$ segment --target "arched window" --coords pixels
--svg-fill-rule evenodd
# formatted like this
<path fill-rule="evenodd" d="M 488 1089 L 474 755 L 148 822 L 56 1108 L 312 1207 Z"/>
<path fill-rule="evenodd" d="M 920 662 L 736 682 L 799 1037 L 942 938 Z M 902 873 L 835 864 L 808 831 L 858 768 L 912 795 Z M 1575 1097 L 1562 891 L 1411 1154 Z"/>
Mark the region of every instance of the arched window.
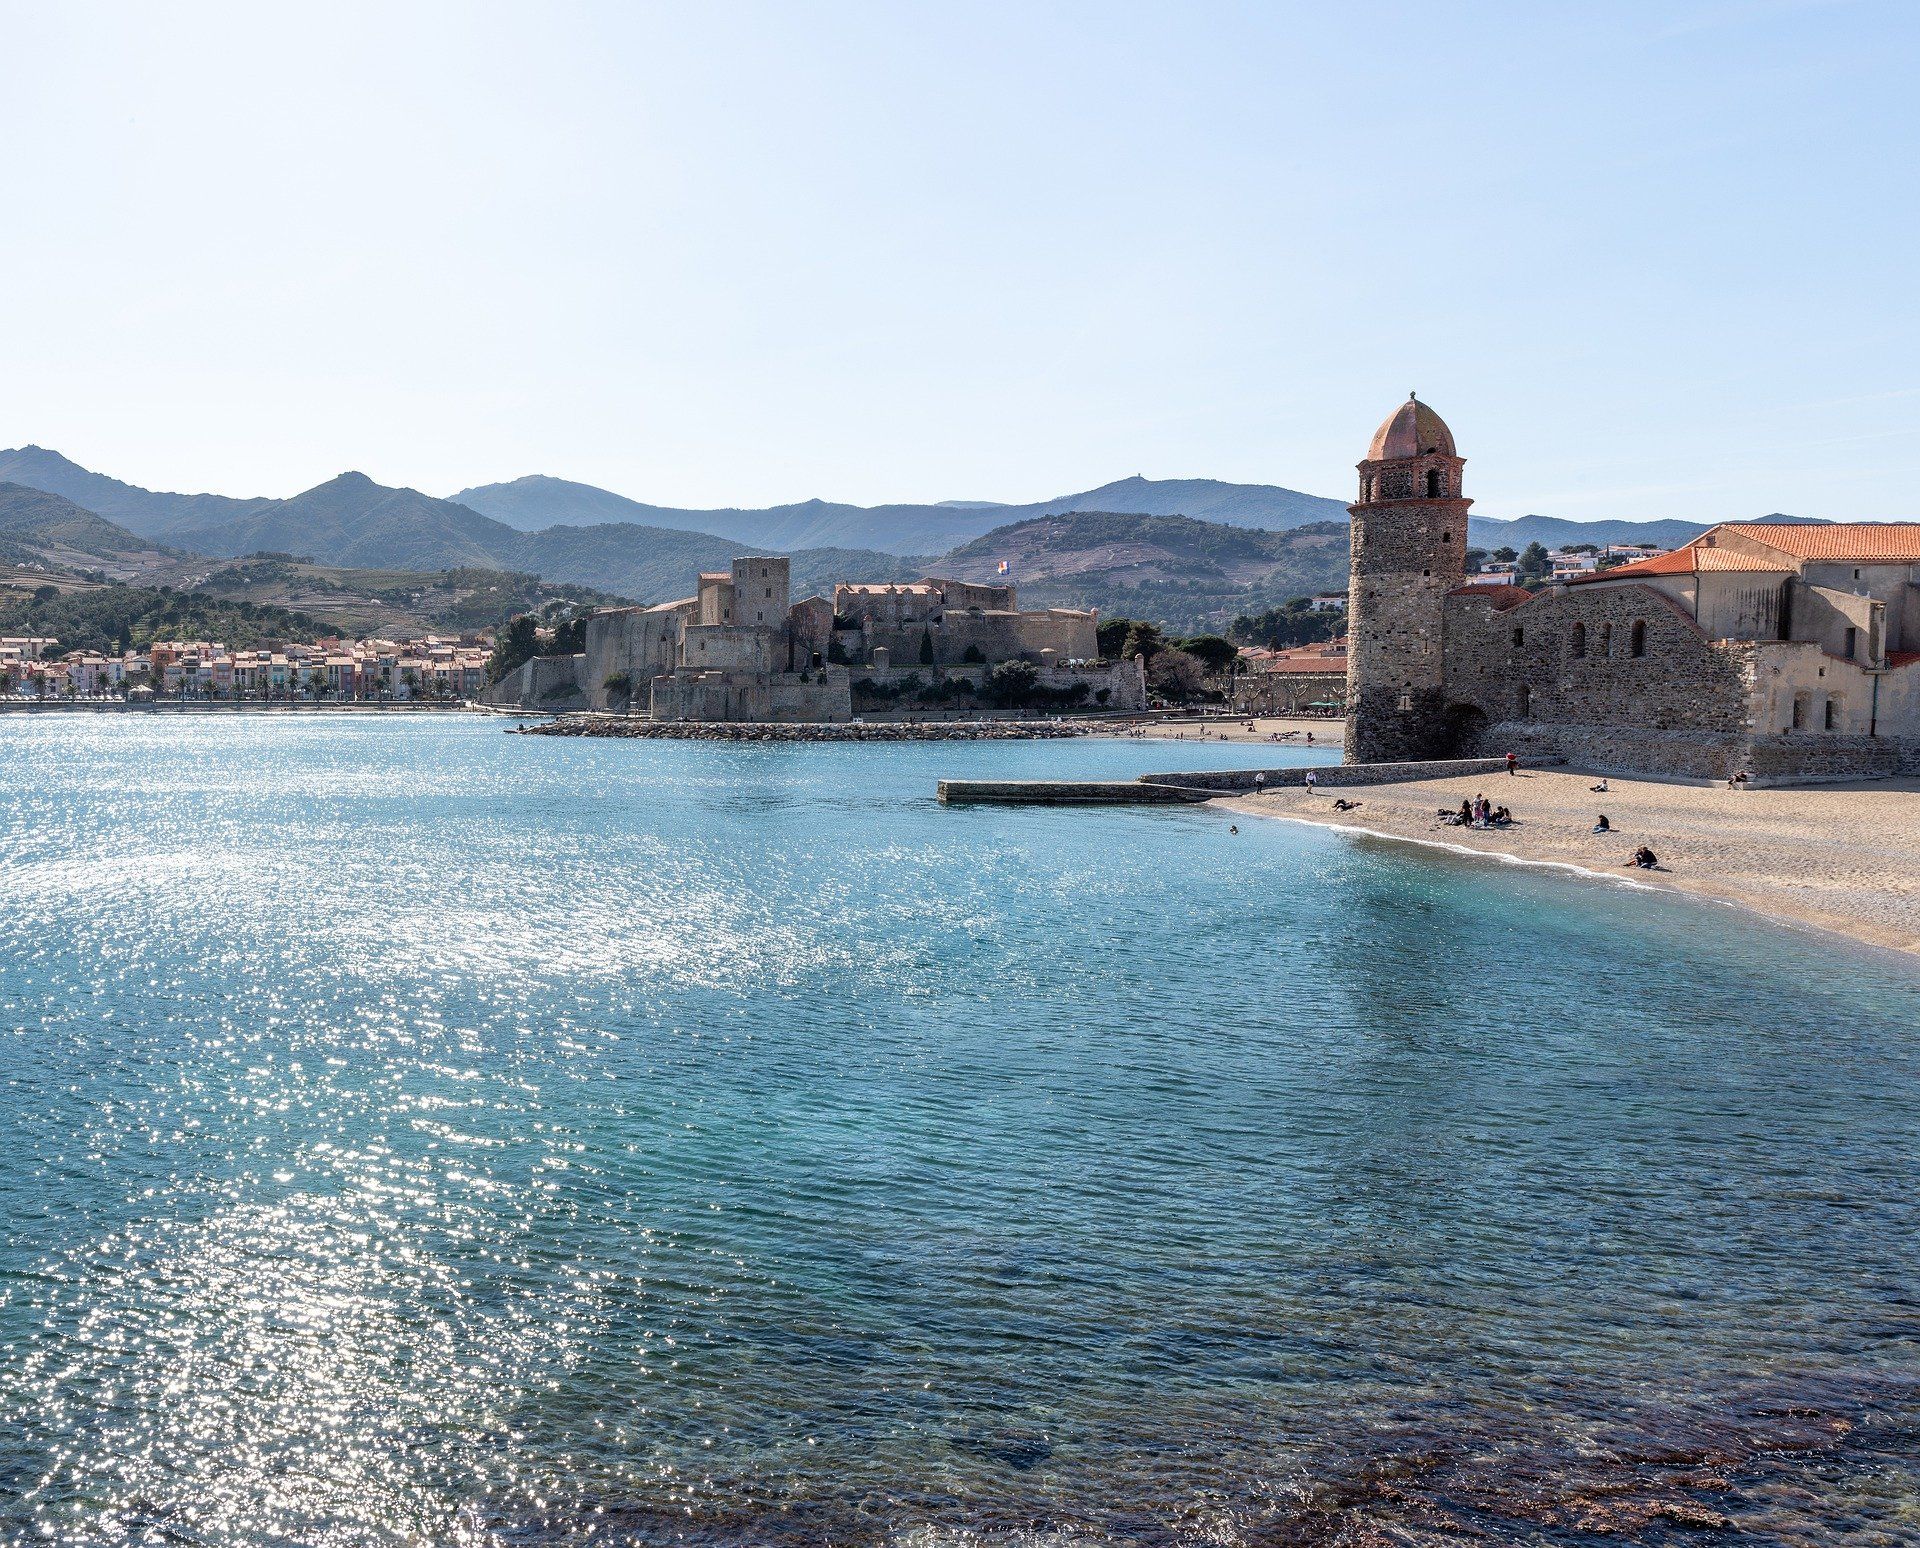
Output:
<path fill-rule="evenodd" d="M 1571 636 L 1571 654 L 1577 658 L 1586 656 L 1587 650 L 1586 630 L 1583 623 L 1576 622 L 1573 626 Z"/>
<path fill-rule="evenodd" d="M 1522 719 L 1530 718 L 1532 712 L 1531 691 L 1529 686 L 1523 684 L 1518 688 L 1517 697 L 1518 716 Z"/>
<path fill-rule="evenodd" d="M 1611 623 L 1603 623 L 1600 627 L 1598 647 L 1598 654 L 1602 657 L 1611 657 Z"/>
<path fill-rule="evenodd" d="M 1429 498 L 1443 497 L 1447 493 L 1445 475 L 1441 470 L 1429 470 L 1426 475 L 1426 493 Z"/>
<path fill-rule="evenodd" d="M 1629 652 L 1630 656 L 1637 658 L 1645 656 L 1645 624 L 1643 620 L 1635 620 L 1631 626 Z"/>

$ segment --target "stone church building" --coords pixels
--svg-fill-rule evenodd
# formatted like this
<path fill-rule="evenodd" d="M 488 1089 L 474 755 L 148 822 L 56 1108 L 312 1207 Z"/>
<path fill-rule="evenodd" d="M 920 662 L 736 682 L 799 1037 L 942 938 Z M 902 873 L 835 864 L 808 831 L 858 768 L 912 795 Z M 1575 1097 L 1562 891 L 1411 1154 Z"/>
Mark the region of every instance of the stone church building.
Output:
<path fill-rule="evenodd" d="M 1359 468 L 1359 498 L 1351 508 L 1347 761 L 1378 762 L 1495 754 L 1558 755 L 1585 767 L 1709 779 L 1745 770 L 1757 778 L 1853 778 L 1920 772 L 1920 523 L 1721 524 L 1674 552 L 1538 590 L 1464 583 L 1468 512 L 1461 459 L 1449 428 L 1429 406 L 1410 397 L 1379 427 Z"/>

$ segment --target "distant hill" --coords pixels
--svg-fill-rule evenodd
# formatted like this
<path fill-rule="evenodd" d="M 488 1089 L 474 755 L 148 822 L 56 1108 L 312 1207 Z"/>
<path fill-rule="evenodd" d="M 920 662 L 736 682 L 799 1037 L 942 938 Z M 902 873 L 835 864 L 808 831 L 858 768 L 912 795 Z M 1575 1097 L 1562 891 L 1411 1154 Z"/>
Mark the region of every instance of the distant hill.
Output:
<path fill-rule="evenodd" d="M 520 531 L 460 503 L 378 484 L 352 471 L 285 501 L 268 502 L 218 526 L 177 530 L 173 543 L 213 557 L 269 552 L 301 554 L 327 565 L 376 570 L 438 571 L 465 567 L 526 573 L 642 602 L 654 602 L 692 594 L 699 571 L 723 568 L 744 549 L 739 541 L 704 533 L 621 522 L 558 526 L 535 532 Z M 914 561 L 861 550 L 800 550 L 792 553 L 794 581 L 800 595 L 851 575 L 877 580 L 908 578 Z"/>
<path fill-rule="evenodd" d="M 0 452 L 0 479 L 63 496 L 141 537 L 160 537 L 181 526 L 207 526 L 236 519 L 252 509 L 273 502 L 263 499 L 237 499 L 213 494 L 179 494 L 150 491 L 85 469 L 57 452 L 33 445 Z"/>
<path fill-rule="evenodd" d="M 0 483 L 0 561 L 18 565 L 45 565 L 56 569 L 100 570 L 116 577 L 125 578 L 166 562 L 170 556 L 158 546 L 62 496 L 15 483 Z"/>
<path fill-rule="evenodd" d="M 1211 480 L 1155 480 L 1133 477 L 1086 491 L 1019 506 L 959 500 L 866 507 L 816 500 L 762 509 L 689 509 L 647 505 L 593 486 L 542 476 L 462 490 L 454 500 L 527 532 L 562 524 L 633 522 L 719 534 L 762 551 L 785 552 L 817 546 L 907 554 L 940 552 L 1017 519 L 1084 510 L 1191 516 L 1235 526 L 1281 531 L 1310 522 L 1346 518 L 1344 503 L 1275 486 L 1230 484 Z"/>
<path fill-rule="evenodd" d="M 555 601 L 574 607 L 616 605 L 625 600 L 597 590 L 494 569 L 462 568 L 430 573 L 404 570 L 367 570 L 324 565 L 285 554 L 259 553 L 236 559 L 190 559 L 151 577 L 152 581 L 203 596 L 293 612 L 311 618 L 346 636 L 392 637 L 430 633 L 462 633 L 491 630 L 518 613 L 536 611 Z"/>
<path fill-rule="evenodd" d="M 1318 522 L 1282 531 L 1265 531 L 1181 517 L 1107 512 L 1077 512 L 1036 518 L 999 527 L 931 563 L 932 573 L 958 579 L 991 581 L 1004 560 L 1024 606 L 1098 607 L 1103 613 L 1150 618 L 1178 633 L 1217 632 L 1240 613 L 1256 613 L 1300 595 L 1345 587 L 1348 566 L 1347 521 Z"/>

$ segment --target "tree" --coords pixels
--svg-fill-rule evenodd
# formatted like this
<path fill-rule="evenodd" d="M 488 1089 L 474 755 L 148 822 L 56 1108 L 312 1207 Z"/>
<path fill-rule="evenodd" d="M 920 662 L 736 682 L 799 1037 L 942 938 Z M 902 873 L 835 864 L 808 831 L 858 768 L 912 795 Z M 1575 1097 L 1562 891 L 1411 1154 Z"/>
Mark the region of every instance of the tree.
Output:
<path fill-rule="evenodd" d="M 1097 626 L 1097 647 L 1099 655 L 1104 658 L 1114 659 L 1119 657 L 1128 632 L 1134 621 L 1124 617 L 1114 617 L 1101 620 Z"/>
<path fill-rule="evenodd" d="M 1000 662 L 987 675 L 986 690 L 989 697 L 1009 707 L 1023 704 L 1031 698 L 1038 683 L 1038 668 L 1029 662 L 1017 659 Z"/>
<path fill-rule="evenodd" d="M 1204 673 L 1199 659 L 1183 650 L 1162 649 L 1148 660 L 1147 679 L 1151 689 L 1170 701 L 1183 702 L 1191 699 L 1202 689 Z"/>
<path fill-rule="evenodd" d="M 1228 640 L 1216 635 L 1203 635 L 1179 642 L 1177 648 L 1196 658 L 1208 673 L 1217 674 L 1225 672 L 1238 657 L 1238 648 Z"/>
<path fill-rule="evenodd" d="M 497 683 L 539 653 L 539 643 L 535 621 L 531 614 L 520 614 L 511 619 L 496 637 L 486 668 L 488 683 Z"/>
<path fill-rule="evenodd" d="M 605 677 L 603 685 L 611 701 L 625 704 L 630 702 L 633 683 L 631 674 L 624 672 L 616 672 Z"/>
<path fill-rule="evenodd" d="M 934 643 L 931 636 L 930 628 L 923 628 L 923 633 L 919 648 L 919 660 L 922 665 L 932 665 L 935 661 L 935 652 Z"/>
<path fill-rule="evenodd" d="M 978 645 L 969 644 L 963 654 L 963 662 L 969 664 L 984 664 L 985 658 Z"/>
<path fill-rule="evenodd" d="M 1123 659 L 1131 659 L 1136 656 L 1145 657 L 1149 662 L 1166 646 L 1160 628 L 1155 624 L 1142 620 L 1130 621 L 1121 649 Z"/>
<path fill-rule="evenodd" d="M 1505 563 L 1512 563 L 1519 557 L 1517 551 L 1510 546 L 1502 546 L 1492 550 L 1492 556 L 1495 560 Z"/>
<path fill-rule="evenodd" d="M 1549 568 L 1549 560 L 1547 550 L 1539 542 L 1535 541 L 1528 544 L 1525 550 L 1519 555 L 1518 566 L 1519 574 L 1523 577 L 1538 577 L 1544 575 Z"/>

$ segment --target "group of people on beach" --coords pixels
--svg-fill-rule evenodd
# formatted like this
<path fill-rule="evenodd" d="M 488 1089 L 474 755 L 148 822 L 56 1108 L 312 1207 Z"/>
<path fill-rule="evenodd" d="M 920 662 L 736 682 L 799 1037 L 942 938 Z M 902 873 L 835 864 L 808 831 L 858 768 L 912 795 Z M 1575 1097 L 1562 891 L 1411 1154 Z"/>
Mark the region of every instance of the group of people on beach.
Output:
<path fill-rule="evenodd" d="M 1509 826 L 1513 820 L 1510 810 L 1503 804 L 1495 807 L 1484 794 L 1476 794 L 1471 801 L 1463 800 L 1458 811 L 1443 809 L 1437 813 L 1443 825 L 1464 826 L 1480 829 Z"/>

